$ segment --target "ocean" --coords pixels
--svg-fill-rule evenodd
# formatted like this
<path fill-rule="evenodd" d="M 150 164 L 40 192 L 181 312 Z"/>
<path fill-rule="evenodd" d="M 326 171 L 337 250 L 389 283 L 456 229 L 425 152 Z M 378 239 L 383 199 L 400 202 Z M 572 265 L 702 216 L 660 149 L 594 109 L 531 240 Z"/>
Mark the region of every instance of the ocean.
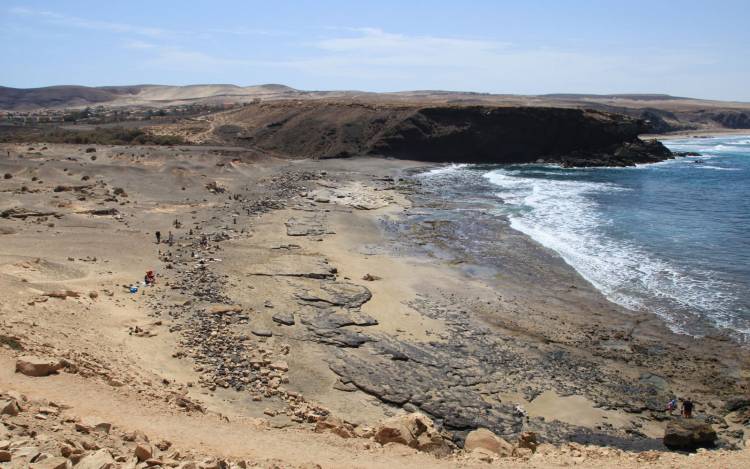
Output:
<path fill-rule="evenodd" d="M 702 336 L 717 327 L 729 331 L 742 342 L 750 341 L 750 136 L 675 139 L 663 143 L 674 151 L 699 152 L 701 156 L 679 158 L 659 163 L 627 168 L 563 168 L 553 165 L 450 165 L 431 170 L 420 176 L 425 185 L 438 188 L 452 200 L 483 207 L 484 214 L 507 219 L 512 227 L 557 253 L 610 300 L 634 311 L 645 311 L 658 315 L 676 332 Z"/>

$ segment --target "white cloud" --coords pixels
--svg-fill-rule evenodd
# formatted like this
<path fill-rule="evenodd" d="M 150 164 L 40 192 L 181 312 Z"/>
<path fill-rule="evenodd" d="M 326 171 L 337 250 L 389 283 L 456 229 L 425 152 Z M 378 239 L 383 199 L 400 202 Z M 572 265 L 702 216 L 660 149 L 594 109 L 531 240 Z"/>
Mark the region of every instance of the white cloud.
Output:
<path fill-rule="evenodd" d="M 128 33 L 152 37 L 158 37 L 167 35 L 173 32 L 161 28 L 147 27 L 111 22 L 91 20 L 73 16 L 66 15 L 50 11 L 37 10 L 19 7 L 14 7 L 8 11 L 14 15 L 39 18 L 50 23 L 70 27 L 85 29 L 105 31 L 116 33 Z"/>

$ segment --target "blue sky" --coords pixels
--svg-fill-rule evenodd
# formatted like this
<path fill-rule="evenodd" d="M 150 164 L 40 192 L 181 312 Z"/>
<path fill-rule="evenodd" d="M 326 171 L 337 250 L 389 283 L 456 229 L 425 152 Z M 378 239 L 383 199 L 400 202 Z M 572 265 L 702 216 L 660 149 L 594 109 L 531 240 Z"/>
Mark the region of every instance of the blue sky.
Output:
<path fill-rule="evenodd" d="M 302 89 L 354 89 L 374 91 L 437 89 L 526 94 L 564 92 L 593 93 L 651 92 L 705 98 L 750 101 L 750 1 L 606 1 L 388 1 L 221 1 L 5 1 L 0 4 L 0 86 L 31 87 L 64 84 L 93 85 L 231 83 L 241 85 L 280 83 Z"/>

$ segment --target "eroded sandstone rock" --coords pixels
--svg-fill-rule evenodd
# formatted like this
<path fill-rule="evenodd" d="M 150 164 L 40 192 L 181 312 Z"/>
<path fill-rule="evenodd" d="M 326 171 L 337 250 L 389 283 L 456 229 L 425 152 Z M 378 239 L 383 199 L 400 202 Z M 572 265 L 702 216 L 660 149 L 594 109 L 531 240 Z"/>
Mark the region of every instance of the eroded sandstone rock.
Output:
<path fill-rule="evenodd" d="M 390 418 L 380 423 L 375 432 L 375 440 L 381 444 L 394 443 L 402 444 L 419 450 L 442 456 L 450 453 L 452 448 L 450 443 L 438 430 L 430 418 L 419 412 Z"/>
<path fill-rule="evenodd" d="M 16 371 L 28 376 L 37 377 L 47 376 L 54 373 L 63 368 L 63 363 L 58 359 L 46 357 L 26 356 L 22 356 L 17 359 L 16 364 Z"/>
<path fill-rule="evenodd" d="M 489 430 L 482 428 L 469 432 L 465 441 L 464 450 L 471 451 L 478 449 L 483 449 L 495 454 L 496 455 L 505 457 L 512 456 L 514 450 L 514 446 L 502 438 L 499 437 Z"/>

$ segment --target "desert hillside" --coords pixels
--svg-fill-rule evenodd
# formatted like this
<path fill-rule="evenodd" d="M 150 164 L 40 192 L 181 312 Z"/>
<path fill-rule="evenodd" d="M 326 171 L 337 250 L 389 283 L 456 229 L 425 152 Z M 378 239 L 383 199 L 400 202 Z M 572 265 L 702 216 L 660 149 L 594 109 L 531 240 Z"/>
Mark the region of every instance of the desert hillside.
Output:
<path fill-rule="evenodd" d="M 40 109 L 82 107 L 103 105 L 115 108 L 138 106 L 158 107 L 192 104 L 238 104 L 258 101 L 295 100 L 318 100 L 366 103 L 373 104 L 439 105 L 531 106 L 589 109 L 624 114 L 651 122 L 651 132 L 658 133 L 683 130 L 750 128 L 750 103 L 704 100 L 655 94 L 588 95 L 584 94 L 512 95 L 430 90 L 389 93 L 378 93 L 354 91 L 309 91 L 297 90 L 283 85 L 271 84 L 241 87 L 235 85 L 207 84 L 186 86 L 146 85 L 101 87 L 63 86 L 23 89 L 0 87 L 0 111 L 32 111 Z"/>

